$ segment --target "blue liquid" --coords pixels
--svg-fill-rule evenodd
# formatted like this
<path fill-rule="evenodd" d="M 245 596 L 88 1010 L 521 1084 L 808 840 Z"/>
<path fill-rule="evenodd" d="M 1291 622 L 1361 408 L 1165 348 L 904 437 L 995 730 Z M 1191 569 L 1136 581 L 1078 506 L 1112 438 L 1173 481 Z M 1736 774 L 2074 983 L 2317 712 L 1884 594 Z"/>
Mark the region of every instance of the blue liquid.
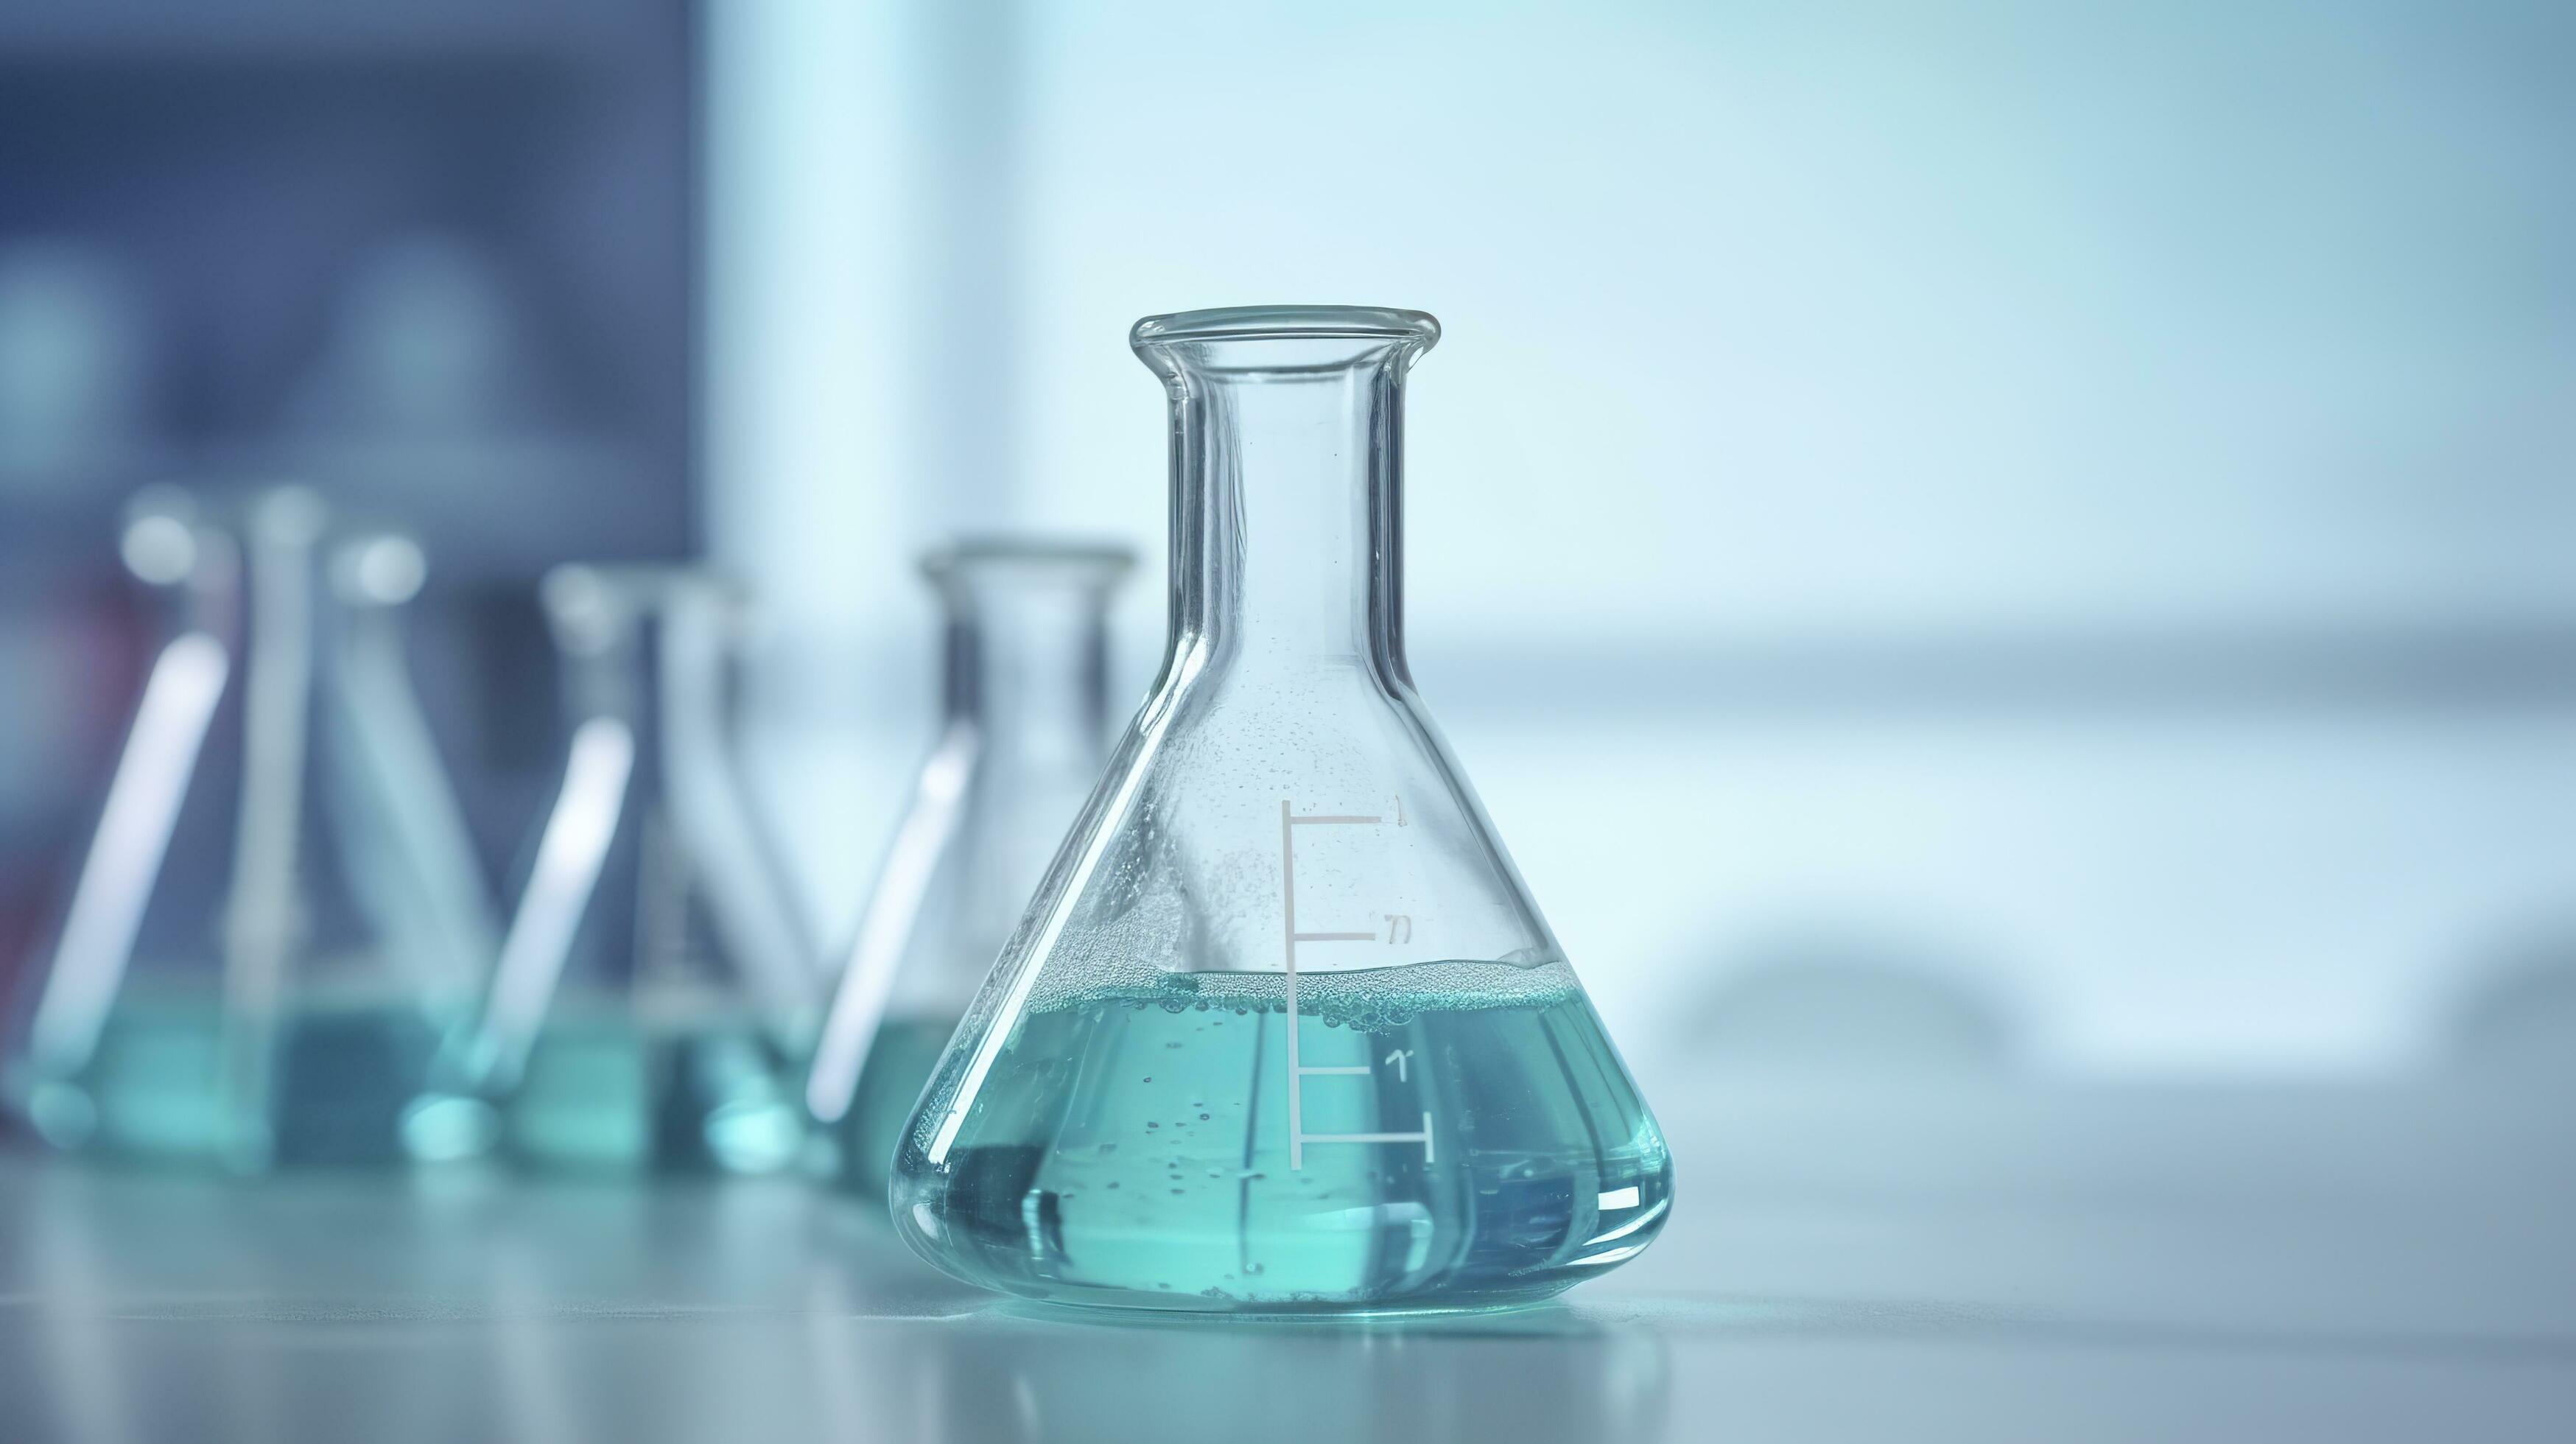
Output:
<path fill-rule="evenodd" d="M 68 1077 L 40 1080 L 27 1090 L 26 1110 L 38 1133 L 59 1148 L 116 1157 L 213 1162 L 239 1167 L 396 1164 L 405 1161 L 401 1117 L 427 1075 L 440 1032 L 430 1012 L 401 1005 L 316 1005 L 280 1015 L 268 1032 L 265 1089 L 244 1085 L 260 1070 L 244 1068 L 236 1050 L 257 1047 L 260 1028 L 236 1019 L 228 1038 L 225 1012 L 212 997 L 123 999 L 111 1014 L 87 1063 Z"/>
<path fill-rule="evenodd" d="M 848 1111 L 833 1129 L 840 1148 L 835 1182 L 849 1191 L 881 1206 L 887 1198 L 892 1161 L 913 1109 L 955 1029 L 957 1019 L 951 1018 L 889 1018 L 880 1026 L 872 1042 Z"/>
<path fill-rule="evenodd" d="M 1026 1014 L 1004 1044 L 943 1149 L 941 1136 L 976 1052 L 964 1046 L 946 1060 L 897 1159 L 896 1227 L 918 1252 L 961 1280 L 1025 1297 L 1069 1303 L 1256 1313 L 1489 1308 L 1541 1300 L 1640 1252 L 1662 1227 L 1672 1185 L 1667 1147 L 1585 997 L 1560 968 L 1553 987 L 1504 964 L 1453 963 L 1300 977 L 1297 1063 L 1365 1072 L 1306 1075 L 1298 1086 L 1302 1149 L 1290 1143 L 1285 979 L 1277 975 L 1177 974 L 1155 989 L 1101 989 Z M 1336 1135 L 1427 1133 L 1429 1140 L 1335 1142 Z"/>
<path fill-rule="evenodd" d="M 749 1020 L 712 1018 L 645 1023 L 611 1010 L 596 1017 L 559 1013 L 540 1034 L 517 1086 L 500 1107 L 499 1145 L 512 1160 L 539 1168 L 584 1171 L 752 1174 L 784 1169 L 799 1156 L 805 1127 L 783 1048 Z"/>

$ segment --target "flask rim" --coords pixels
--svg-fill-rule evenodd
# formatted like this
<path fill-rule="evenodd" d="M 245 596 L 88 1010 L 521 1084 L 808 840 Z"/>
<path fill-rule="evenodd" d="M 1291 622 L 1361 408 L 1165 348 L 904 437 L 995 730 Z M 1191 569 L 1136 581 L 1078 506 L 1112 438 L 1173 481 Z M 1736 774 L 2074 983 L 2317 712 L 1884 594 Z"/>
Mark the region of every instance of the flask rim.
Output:
<path fill-rule="evenodd" d="M 753 599 L 750 590 L 728 574 L 703 564 L 635 562 L 568 562 L 552 567 L 539 582 L 539 601 L 561 649 L 577 654 L 594 655 L 654 619 L 701 609 L 714 612 L 735 627 L 750 625 Z"/>
<path fill-rule="evenodd" d="M 555 594 L 584 590 L 613 595 L 639 611 L 706 599 L 735 607 L 749 603 L 750 590 L 728 572 L 702 564 L 686 562 L 620 561 L 603 562 L 575 561 L 561 563 L 549 569 L 540 582 L 540 599 L 549 601 Z"/>
<path fill-rule="evenodd" d="M 1428 313 L 1400 308 L 1341 305 L 1261 305 L 1202 309 L 1148 316 L 1134 323 L 1129 344 L 1139 350 L 1182 342 L 1255 339 L 1330 338 L 1413 340 L 1421 350 L 1435 344 L 1441 335 L 1440 323 Z"/>
<path fill-rule="evenodd" d="M 916 562 L 924 575 L 937 580 L 963 569 L 990 566 L 1079 572 L 1096 571 L 1114 577 L 1132 569 L 1136 562 L 1134 549 L 1114 541 L 999 533 L 961 535 L 921 553 Z"/>

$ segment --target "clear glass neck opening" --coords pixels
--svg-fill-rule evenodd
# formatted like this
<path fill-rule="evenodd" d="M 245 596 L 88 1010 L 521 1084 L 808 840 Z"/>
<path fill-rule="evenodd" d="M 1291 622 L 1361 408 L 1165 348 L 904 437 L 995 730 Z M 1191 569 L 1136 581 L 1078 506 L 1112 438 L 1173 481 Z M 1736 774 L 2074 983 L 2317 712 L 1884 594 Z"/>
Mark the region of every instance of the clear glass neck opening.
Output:
<path fill-rule="evenodd" d="M 1210 661 L 1231 666 L 1369 665 L 1402 683 L 1400 528 L 1403 381 L 1412 362 L 1439 338 L 1437 321 L 1419 312 L 1357 307 L 1264 307 L 1182 313 L 1140 321 L 1130 339 L 1142 361 L 1164 379 L 1170 402 L 1174 502 L 1172 596 L 1175 657 L 1191 646 L 1207 648 Z"/>
<path fill-rule="evenodd" d="M 1097 736 L 1106 704 L 1106 609 L 1115 587 L 1133 565 L 1133 555 L 1121 547 L 1032 540 L 974 539 L 925 555 L 920 568 L 939 594 L 945 615 L 942 693 L 944 717 L 951 723 L 973 723 L 1001 737 Z"/>

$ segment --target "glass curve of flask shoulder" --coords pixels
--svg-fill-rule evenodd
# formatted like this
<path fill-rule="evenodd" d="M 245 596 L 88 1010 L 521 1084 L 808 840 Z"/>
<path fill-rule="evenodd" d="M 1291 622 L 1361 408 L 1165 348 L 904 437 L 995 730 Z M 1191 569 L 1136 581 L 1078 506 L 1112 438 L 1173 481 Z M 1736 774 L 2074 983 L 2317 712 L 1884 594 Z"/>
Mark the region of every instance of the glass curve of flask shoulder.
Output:
<path fill-rule="evenodd" d="M 920 569 L 942 608 L 941 726 L 869 892 L 806 1077 L 806 1106 L 829 1146 L 829 1171 L 841 1184 L 882 1201 L 891 1159 L 917 1096 L 1097 778 L 1104 760 L 1108 604 L 1134 557 L 1124 548 L 1033 536 L 964 538 L 925 556 Z"/>
<path fill-rule="evenodd" d="M 1470 786 L 1410 684 L 1400 631 L 1401 400 L 1405 371 L 1439 334 L 1427 315 L 1369 308 L 1253 308 L 1152 318 L 1135 328 L 1135 349 L 1165 384 L 1172 420 L 1172 630 L 1165 668 L 924 1091 L 898 1151 L 890 1200 L 900 1233 L 942 1269 L 980 1285 L 1055 1302 L 1256 1314 L 1487 1308 L 1541 1299 L 1634 1255 L 1661 1229 L 1672 1181 L 1663 1138 Z"/>

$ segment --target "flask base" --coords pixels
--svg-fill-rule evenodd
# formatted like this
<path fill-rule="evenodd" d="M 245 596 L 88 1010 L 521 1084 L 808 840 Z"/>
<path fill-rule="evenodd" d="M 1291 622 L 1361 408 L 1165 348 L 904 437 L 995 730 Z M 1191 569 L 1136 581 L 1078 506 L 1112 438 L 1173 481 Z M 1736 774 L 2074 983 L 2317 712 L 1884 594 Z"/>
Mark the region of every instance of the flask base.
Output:
<path fill-rule="evenodd" d="M 1561 967 L 1447 963 L 1304 979 L 1302 1013 L 1289 1017 L 1278 975 L 1175 974 L 1153 989 L 1092 990 L 1024 1015 L 991 1065 L 990 1079 L 940 1148 L 942 1077 L 896 1160 L 895 1227 L 915 1250 L 955 1278 L 1022 1298 L 1086 1306 L 1276 1315 L 1476 1310 L 1536 1303 L 1642 1252 L 1662 1227 L 1671 1191 L 1670 1157 L 1589 1004 Z M 947 1067 L 972 1066 L 961 1048 Z"/>
<path fill-rule="evenodd" d="M 1124 1289 L 1040 1289 L 1023 1283 L 1001 1288 L 1015 1308 L 1070 1317 L 1096 1317 L 1110 1312 L 1144 1322 L 1202 1320 L 1213 1317 L 1249 1323 L 1312 1324 L 1374 1320 L 1397 1321 L 1504 1313 L 1541 1306 L 1554 1300 L 1583 1280 L 1560 1278 L 1523 1288 L 1489 1290 L 1464 1298 L 1444 1294 L 1422 1298 L 1288 1300 L 1155 1292 L 1150 1295 Z"/>
<path fill-rule="evenodd" d="M 208 996 L 138 997 L 121 1001 L 108 1017 L 87 1064 L 66 1076 L 36 1078 L 19 1089 L 22 1108 L 38 1136 L 61 1151 L 136 1161 L 215 1164 L 247 1172 L 273 1167 L 392 1165 L 408 1161 L 402 1127 L 403 1112 L 429 1070 L 440 1032 L 430 1012 L 402 1003 L 333 1002 L 292 1009 L 257 1031 Z M 267 1034 L 266 1087 L 243 1090 L 234 1048 L 257 1047 L 259 1030 Z"/>
<path fill-rule="evenodd" d="M 744 1018 L 646 1019 L 569 1009 L 540 1032 L 520 1083 L 499 1106 L 498 1146 L 513 1163 L 542 1171 L 731 1174 L 767 1174 L 792 1166 L 804 1147 L 804 1125 L 791 1088 L 785 1052 L 760 1026 Z"/>

